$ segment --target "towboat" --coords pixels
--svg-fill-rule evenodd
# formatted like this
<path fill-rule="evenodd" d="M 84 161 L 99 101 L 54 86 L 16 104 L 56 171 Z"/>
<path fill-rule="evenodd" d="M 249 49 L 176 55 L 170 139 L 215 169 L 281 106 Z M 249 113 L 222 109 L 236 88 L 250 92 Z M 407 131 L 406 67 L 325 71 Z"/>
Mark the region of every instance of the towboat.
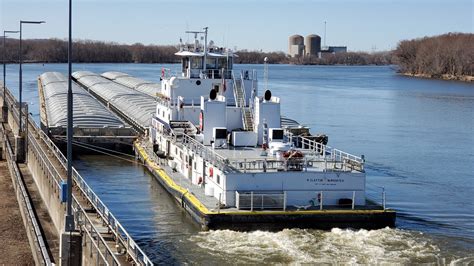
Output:
<path fill-rule="evenodd" d="M 262 94 L 259 90 L 256 70 L 233 70 L 234 58 L 239 56 L 229 49 L 219 47 L 207 41 L 207 27 L 202 32 L 194 31 L 194 43 L 180 43 L 180 49 L 176 54 L 181 60 L 181 70 L 175 73 L 168 69 L 161 69 L 161 90 L 156 96 L 157 105 L 147 135 L 135 142 L 134 147 L 137 155 L 163 186 L 203 229 L 222 228 L 238 228 L 247 229 L 300 227 L 305 228 L 325 228 L 340 227 L 363 228 L 378 228 L 395 225 L 395 211 L 385 207 L 385 191 L 380 192 L 381 203 L 371 200 L 366 193 L 365 159 L 328 146 L 328 137 L 324 135 L 311 135 L 309 128 L 301 125 L 297 121 L 281 115 L 281 104 L 284 100 L 274 95 L 266 85 Z M 265 61 L 264 81 L 267 77 L 268 65 Z"/>

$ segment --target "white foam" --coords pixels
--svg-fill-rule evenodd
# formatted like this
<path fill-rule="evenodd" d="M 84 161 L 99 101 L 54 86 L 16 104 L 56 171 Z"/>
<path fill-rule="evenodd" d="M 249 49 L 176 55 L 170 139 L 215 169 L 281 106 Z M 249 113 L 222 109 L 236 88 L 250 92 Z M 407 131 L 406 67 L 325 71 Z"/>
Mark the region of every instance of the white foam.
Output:
<path fill-rule="evenodd" d="M 211 254 L 237 264 L 246 263 L 297 263 L 362 264 L 423 263 L 440 263 L 440 248 L 421 233 L 387 228 L 376 230 L 345 230 L 336 228 L 329 231 L 294 229 L 288 229 L 277 232 L 256 231 L 250 232 L 239 232 L 228 230 L 219 230 L 200 233 L 191 237 L 191 241 Z"/>

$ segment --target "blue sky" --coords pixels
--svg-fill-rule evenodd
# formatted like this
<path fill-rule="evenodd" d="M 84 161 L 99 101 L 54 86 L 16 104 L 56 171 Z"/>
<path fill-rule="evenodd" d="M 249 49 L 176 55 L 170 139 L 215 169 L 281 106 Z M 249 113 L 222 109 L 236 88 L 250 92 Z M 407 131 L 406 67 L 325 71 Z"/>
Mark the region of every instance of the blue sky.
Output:
<path fill-rule="evenodd" d="M 349 50 L 356 51 L 388 50 L 395 47 L 399 40 L 440 34 L 448 32 L 473 32 L 474 24 L 474 11 L 473 0 L 323 0 L 295 0 L 291 1 L 265 0 L 252 1 L 248 0 L 233 1 L 181 0 L 168 1 L 150 0 L 99 0 L 74 0 L 74 23 L 73 38 L 112 41 L 129 44 L 139 42 L 146 44 L 176 44 L 180 37 L 187 41 L 185 30 L 199 30 L 209 25 L 209 38 L 219 45 L 223 44 L 231 48 L 271 51 L 287 51 L 288 36 L 295 34 L 307 35 L 313 33 L 324 36 L 324 21 L 327 21 L 327 45 L 347 45 Z M 48 23 L 41 25 L 25 25 L 23 38 L 47 38 L 54 37 L 63 39 L 67 37 L 67 0 L 0 0 L 0 30 L 17 30 L 19 20 L 44 20 Z"/>

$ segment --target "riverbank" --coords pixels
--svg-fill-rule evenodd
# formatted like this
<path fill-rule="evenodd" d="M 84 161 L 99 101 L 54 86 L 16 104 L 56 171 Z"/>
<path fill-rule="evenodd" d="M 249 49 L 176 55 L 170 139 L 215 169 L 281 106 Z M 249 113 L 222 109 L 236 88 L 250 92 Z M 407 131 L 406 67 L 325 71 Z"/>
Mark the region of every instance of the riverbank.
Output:
<path fill-rule="evenodd" d="M 433 79 L 449 80 L 456 81 L 469 82 L 467 83 L 474 82 L 474 76 L 466 75 L 459 75 L 461 76 L 447 74 L 437 75 L 423 74 L 403 73 L 399 73 L 405 76 L 420 78 Z"/>

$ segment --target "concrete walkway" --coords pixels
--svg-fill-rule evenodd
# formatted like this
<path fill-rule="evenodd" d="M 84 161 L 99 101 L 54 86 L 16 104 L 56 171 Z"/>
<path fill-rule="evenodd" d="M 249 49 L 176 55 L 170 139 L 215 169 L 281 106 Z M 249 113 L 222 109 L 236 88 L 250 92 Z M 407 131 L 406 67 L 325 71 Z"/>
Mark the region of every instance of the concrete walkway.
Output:
<path fill-rule="evenodd" d="M 18 204 L 12 184 L 12 182 L 6 161 L 0 161 L 0 255 L 0 265 L 34 265 L 34 262 L 27 236 L 25 227 L 24 227 Z"/>

